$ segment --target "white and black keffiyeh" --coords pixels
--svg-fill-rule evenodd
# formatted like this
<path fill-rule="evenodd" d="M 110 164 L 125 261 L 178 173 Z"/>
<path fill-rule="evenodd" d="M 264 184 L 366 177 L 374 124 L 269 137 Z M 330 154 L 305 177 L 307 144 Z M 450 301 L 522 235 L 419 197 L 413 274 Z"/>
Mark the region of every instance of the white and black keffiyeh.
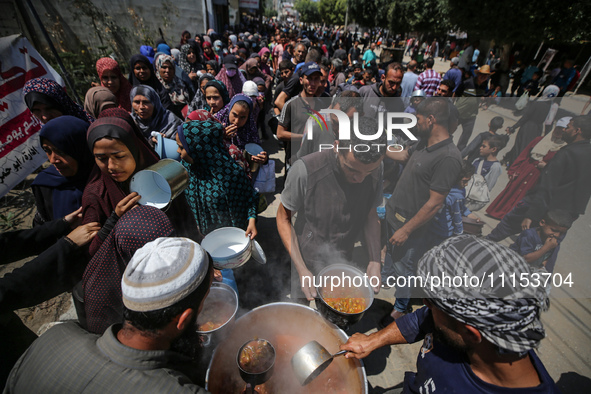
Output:
<path fill-rule="evenodd" d="M 477 328 L 485 338 L 505 352 L 522 353 L 538 347 L 545 334 L 540 318 L 541 311 L 547 309 L 547 295 L 544 287 L 540 286 L 521 287 L 519 279 L 523 272 L 529 279 L 534 271 L 521 256 L 508 248 L 488 240 L 468 235 L 461 235 L 449 239 L 426 253 L 419 263 L 417 274 L 426 281 L 424 289 L 431 302 L 445 313 L 462 322 Z M 457 286 L 448 281 L 436 287 L 431 285 L 434 277 L 466 277 L 478 277 L 478 286 L 475 279 L 470 286 Z M 515 284 L 508 275 L 517 274 Z M 500 277 L 504 273 L 504 282 Z"/>

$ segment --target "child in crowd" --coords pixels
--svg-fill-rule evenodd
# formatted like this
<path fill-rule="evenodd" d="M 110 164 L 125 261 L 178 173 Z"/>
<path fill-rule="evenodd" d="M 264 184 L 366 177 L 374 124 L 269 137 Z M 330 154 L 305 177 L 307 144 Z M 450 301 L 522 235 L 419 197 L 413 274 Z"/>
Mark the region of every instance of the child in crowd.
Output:
<path fill-rule="evenodd" d="M 496 183 L 498 178 L 501 173 L 501 165 L 497 158 L 498 152 L 505 147 L 505 139 L 501 136 L 494 135 L 485 139 L 480 146 L 480 158 L 473 161 L 472 164 L 476 172 L 483 176 L 486 181 L 489 191 L 491 191 Z M 479 172 L 480 163 L 483 162 L 481 170 Z"/>
<path fill-rule="evenodd" d="M 426 239 L 426 246 L 428 250 L 438 245 L 446 239 L 452 236 L 463 234 L 463 222 L 462 218 L 466 216 L 479 221 L 478 217 L 465 207 L 465 201 L 466 193 L 465 188 L 474 173 L 474 167 L 468 162 L 464 160 L 458 181 L 455 186 L 451 189 L 446 198 L 443 206 L 430 223 L 428 227 Z"/>
<path fill-rule="evenodd" d="M 479 149 L 482 144 L 483 140 L 487 137 L 496 135 L 497 130 L 501 129 L 504 123 L 504 117 L 496 116 L 488 123 L 489 130 L 479 134 L 471 141 L 469 145 L 464 148 L 461 153 L 463 158 L 465 158 L 471 163 L 480 156 Z M 505 138 L 505 144 L 508 142 L 509 136 L 507 135 L 503 135 L 503 138 Z"/>
<path fill-rule="evenodd" d="M 573 220 L 572 216 L 567 212 L 563 210 L 550 210 L 539 223 L 539 227 L 531 228 L 525 230 L 520 234 L 515 242 L 510 248 L 520 254 L 532 266 L 538 268 L 545 267 L 548 272 L 552 272 L 554 268 L 555 258 L 549 261 L 550 257 L 557 255 L 560 247 L 560 243 L 568 229 L 571 227 Z"/>

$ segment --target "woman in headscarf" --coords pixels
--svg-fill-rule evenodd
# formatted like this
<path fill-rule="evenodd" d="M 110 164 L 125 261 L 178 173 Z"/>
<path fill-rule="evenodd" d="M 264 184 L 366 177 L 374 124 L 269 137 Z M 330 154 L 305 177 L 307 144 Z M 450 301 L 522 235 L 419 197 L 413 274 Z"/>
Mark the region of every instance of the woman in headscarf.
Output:
<path fill-rule="evenodd" d="M 169 45 L 164 42 L 162 42 L 158 44 L 155 51 L 156 51 L 156 53 L 160 52 L 165 54 L 171 56 L 171 50 Z"/>
<path fill-rule="evenodd" d="M 174 230 L 172 225 L 165 213 L 155 207 L 145 206 L 137 206 L 136 208 L 124 214 L 100 248 L 88 264 L 83 275 L 84 308 L 86 314 L 87 330 L 93 333 L 102 334 L 109 326 L 123 321 L 123 308 L 121 290 L 121 280 L 126 267 L 136 251 L 146 244 L 159 238 L 172 236 Z"/>
<path fill-rule="evenodd" d="M 240 94 L 233 97 L 229 104 L 214 115 L 225 127 L 225 138 L 229 140 L 239 148 L 244 149 L 245 145 L 249 143 L 255 143 L 260 145 L 261 142 L 259 137 L 255 120 L 253 116 L 253 103 L 249 96 Z"/>
<path fill-rule="evenodd" d="M 99 222 L 103 227 L 91 243 L 89 252 L 93 256 L 115 225 L 120 217 L 136 205 L 140 198 L 136 193 L 130 193 L 129 184 L 131 179 L 134 174 L 159 161 L 159 158 L 136 126 L 131 116 L 120 109 L 116 108 L 103 111 L 101 116 L 87 132 L 87 144 L 93 155 L 97 164 L 84 191 L 82 200 L 83 214 L 83 224 L 91 222 Z M 195 223 L 186 214 L 188 207 L 184 195 L 182 194 L 171 202 L 167 214 L 179 236 L 184 236 L 194 239 L 198 239 L 198 235 L 195 231 Z"/>
<path fill-rule="evenodd" d="M 562 139 L 562 135 L 564 130 L 572 118 L 565 117 L 558 120 L 554 129 L 552 132 L 543 137 L 536 137 L 521 153 L 514 162 L 507 170 L 509 181 L 505 188 L 489 206 L 486 211 L 488 215 L 496 219 L 501 219 L 517 205 L 517 203 L 523 199 L 528 191 L 536 185 L 542 171 L 552 159 L 558 150 L 567 144 Z"/>
<path fill-rule="evenodd" d="M 184 118 L 182 111 L 184 107 L 190 103 L 193 97 L 191 91 L 187 86 L 183 80 L 176 75 L 174 61 L 172 57 L 168 55 L 159 55 L 155 60 L 155 72 L 156 76 L 169 95 L 172 104 L 172 108 L 168 108 L 179 118 Z"/>
<path fill-rule="evenodd" d="M 191 35 L 189 31 L 185 30 L 181 33 L 181 39 L 179 45 L 176 47 L 179 49 L 184 45 L 188 43 L 191 39 Z"/>
<path fill-rule="evenodd" d="M 215 40 L 213 44 L 213 48 L 215 52 L 218 56 L 218 64 L 222 62 L 224 53 L 222 42 L 221 40 Z"/>
<path fill-rule="evenodd" d="M 270 53 L 270 52 L 269 48 L 265 47 L 264 47 L 257 53 L 260 57 L 261 61 L 260 62 L 259 68 L 261 72 L 267 75 L 272 76 L 272 73 L 270 68 L 268 64 Z"/>
<path fill-rule="evenodd" d="M 506 132 L 511 135 L 518 127 L 519 130 L 513 147 L 504 157 L 502 161 L 506 163 L 509 168 L 515 160 L 532 140 L 542 134 L 544 125 L 552 104 L 551 99 L 559 94 L 559 88 L 554 85 L 549 85 L 544 90 L 541 97 L 538 100 L 528 103 L 520 120 L 512 126 L 507 128 Z"/>
<path fill-rule="evenodd" d="M 272 76 L 265 74 L 261 72 L 259 67 L 260 63 L 260 59 L 258 54 L 253 54 L 241 67 L 240 65 L 240 70 L 243 70 L 246 80 L 252 80 L 257 77 L 262 78 L 265 82 L 266 90 L 270 89 L 273 80 Z"/>
<path fill-rule="evenodd" d="M 205 41 L 202 45 L 203 49 L 203 57 L 205 61 L 214 61 L 219 62 L 219 58 L 217 54 L 215 53 L 213 49 L 213 45 L 209 42 Z"/>
<path fill-rule="evenodd" d="M 179 58 L 179 65 L 184 72 L 188 75 L 195 85 L 198 79 L 198 72 L 204 69 L 200 51 L 198 50 L 197 45 L 195 41 L 191 41 L 181 47 L 181 52 Z"/>
<path fill-rule="evenodd" d="M 23 93 L 26 105 L 32 113 L 40 122 L 44 124 L 55 118 L 65 115 L 69 115 L 74 116 L 89 123 L 93 122 L 94 118 L 86 112 L 67 95 L 64 88 L 57 82 L 53 80 L 45 78 L 35 78 L 26 82 L 23 88 Z"/>
<path fill-rule="evenodd" d="M 118 105 L 116 96 L 108 89 L 102 86 L 90 88 L 86 94 L 84 106 L 85 111 L 92 115 L 93 117 L 97 118 L 103 110 L 111 108 L 116 108 Z"/>
<path fill-rule="evenodd" d="M 207 73 L 202 75 L 199 79 L 197 92 L 190 104 L 187 112 L 187 116 L 192 112 L 199 109 L 205 109 L 209 111 L 209 107 L 206 100 L 205 95 L 205 88 L 207 83 L 215 79 L 213 75 Z"/>
<path fill-rule="evenodd" d="M 224 128 L 218 121 L 205 112 L 203 120 L 191 121 L 184 124 L 182 129 L 177 135 L 177 142 L 183 165 L 190 173 L 190 182 L 186 194 L 200 230 L 205 235 L 218 228 L 229 226 L 243 228 L 252 239 L 257 235 L 256 222 L 256 214 L 259 198 L 244 170 L 230 156 L 223 142 Z"/>
<path fill-rule="evenodd" d="M 107 57 L 96 60 L 96 66 L 97 72 L 102 86 L 107 88 L 116 96 L 120 108 L 122 108 L 131 113 L 131 104 L 129 98 L 129 94 L 131 90 L 131 85 L 127 79 L 123 75 L 118 64 L 114 59 Z"/>
<path fill-rule="evenodd" d="M 145 138 L 151 142 L 151 132 L 155 131 L 162 134 L 167 138 L 174 139 L 177 131 L 178 126 L 182 124 L 182 120 L 175 115 L 170 111 L 164 108 L 160 102 L 158 95 L 151 87 L 144 85 L 140 85 L 133 88 L 130 95 L 132 106 L 132 111 L 131 116 Z"/>
<path fill-rule="evenodd" d="M 219 63 L 215 61 L 209 61 L 205 63 L 205 69 L 207 73 L 212 75 L 215 77 L 218 73 L 220 69 Z"/>
<path fill-rule="evenodd" d="M 238 69 L 236 57 L 233 55 L 228 55 L 224 57 L 224 65 L 216 76 L 216 80 L 221 81 L 227 87 L 230 98 L 234 97 L 233 96 L 242 92 L 242 86 L 246 80 L 242 73 Z"/>
<path fill-rule="evenodd" d="M 131 82 L 132 86 L 145 85 L 149 86 L 157 92 L 161 103 L 165 108 L 169 110 L 173 107 L 168 92 L 162 85 L 156 76 L 151 61 L 146 56 L 139 54 L 132 56 L 130 60 L 130 66 L 129 81 Z"/>
<path fill-rule="evenodd" d="M 40 132 L 40 138 L 41 146 L 47 155 L 49 160 L 52 165 L 37 175 L 31 186 L 35 199 L 37 211 L 33 221 L 34 225 L 39 225 L 57 218 L 63 217 L 81 207 L 83 192 L 94 164 L 94 160 L 86 144 L 86 134 L 89 123 L 73 116 L 65 115 L 51 120 L 43 126 Z"/>

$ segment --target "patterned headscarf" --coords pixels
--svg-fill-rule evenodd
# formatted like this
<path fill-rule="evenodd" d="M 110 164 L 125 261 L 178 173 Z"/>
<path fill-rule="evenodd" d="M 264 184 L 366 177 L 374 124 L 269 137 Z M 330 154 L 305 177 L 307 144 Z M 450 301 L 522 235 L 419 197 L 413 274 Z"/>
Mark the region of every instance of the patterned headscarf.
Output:
<path fill-rule="evenodd" d="M 120 84 L 118 92 L 115 94 L 119 103 L 119 107 L 124 109 L 129 112 L 131 112 L 131 103 L 129 99 L 129 95 L 132 86 L 129 82 L 123 75 L 118 64 L 114 59 L 107 57 L 96 60 L 96 68 L 98 73 L 99 79 L 102 79 L 102 76 L 105 71 L 110 71 L 114 72 L 118 76 Z"/>
<path fill-rule="evenodd" d="M 161 103 L 158 95 L 155 90 L 148 86 L 144 85 L 135 86 L 131 91 L 130 96 L 131 102 L 138 95 L 146 97 L 154 107 L 151 118 L 147 120 L 141 119 L 132 108 L 131 116 L 138 127 L 146 139 L 150 140 L 152 131 L 154 131 L 165 134 L 166 138 L 174 138 L 178 127 L 183 121 L 170 111 L 163 107 Z"/>
<path fill-rule="evenodd" d="M 174 71 L 175 64 L 172 56 L 163 54 L 164 55 L 159 55 L 155 61 L 155 73 L 158 79 L 166 90 L 168 91 L 171 100 L 173 104 L 189 104 L 190 95 L 188 90 L 183 81 L 175 74 L 173 80 L 169 83 L 165 82 L 160 74 L 159 70 L 165 62 L 169 62 Z"/>
<path fill-rule="evenodd" d="M 23 88 L 23 94 L 27 106 L 31 112 L 35 102 L 40 102 L 44 104 L 49 105 L 59 110 L 64 115 L 69 115 L 74 116 L 91 124 L 95 119 L 85 111 L 68 96 L 64 88 L 56 81 L 46 78 L 35 78 L 26 82 Z"/>
<path fill-rule="evenodd" d="M 541 312 L 547 308 L 547 296 L 544 287 L 521 287 L 518 280 L 515 288 L 508 275 L 526 273 L 529 279 L 534 271 L 521 256 L 508 248 L 488 240 L 468 235 L 461 235 L 448 239 L 425 254 L 419 263 L 417 274 L 426 282 L 424 289 L 433 304 L 445 313 L 459 321 L 477 328 L 485 339 L 496 345 L 503 351 L 515 353 L 523 353 L 538 347 L 545 334 L 540 318 Z M 448 277 L 475 277 L 482 282 L 476 287 L 472 284 L 456 286 L 451 282 L 443 281 L 438 284 L 434 278 Z M 499 275 L 504 275 L 504 283 Z"/>
<path fill-rule="evenodd" d="M 86 316 L 89 331 L 94 333 L 101 334 L 111 325 L 115 323 L 121 323 L 123 319 L 123 308 L 121 288 L 121 279 L 127 265 L 136 251 L 149 242 L 161 237 L 169 237 L 173 231 L 172 225 L 165 213 L 154 207 L 140 205 L 131 210 L 121 217 L 100 248 L 90 261 L 83 275 L 83 284 Z"/>
<path fill-rule="evenodd" d="M 241 93 L 243 84 L 246 80 L 243 74 L 238 70 L 236 70 L 236 75 L 229 77 L 226 69 L 224 65 L 216 76 L 216 80 L 221 81 L 225 85 L 228 90 L 229 95 L 231 98 L 237 94 Z"/>
<path fill-rule="evenodd" d="M 223 142 L 224 127 L 218 122 L 211 119 L 203 121 L 191 121 L 184 124 L 182 129 L 179 133 L 179 140 L 183 136 L 189 156 L 193 159 L 192 165 L 182 160 L 182 163 L 189 172 L 190 176 L 190 183 L 188 188 L 185 192 L 201 232 L 206 234 L 220 227 L 231 226 L 246 229 L 249 217 L 256 217 L 256 210 L 259 198 L 250 181 L 243 170 L 230 155 Z"/>
<path fill-rule="evenodd" d="M 200 109 L 204 109 L 209 111 L 210 109 L 206 101 L 205 95 L 201 89 L 201 85 L 204 80 L 210 81 L 215 80 L 214 76 L 210 74 L 203 74 L 199 79 L 196 93 L 188 108 L 187 115 L 196 110 Z"/>
<path fill-rule="evenodd" d="M 180 50 L 179 65 L 184 72 L 188 75 L 192 72 L 196 73 L 203 68 L 202 63 L 201 55 L 199 50 L 198 45 L 195 41 L 191 41 L 182 46 Z M 190 63 L 187 58 L 190 51 L 194 53 L 196 57 L 196 61 L 194 63 Z"/>
<path fill-rule="evenodd" d="M 253 103 L 250 97 L 243 94 L 239 94 L 234 96 L 228 105 L 227 105 L 214 115 L 222 124 L 227 126 L 230 123 L 229 118 L 230 112 L 232 108 L 237 102 L 242 101 L 248 105 L 249 109 L 249 116 L 244 126 L 238 129 L 231 142 L 240 149 L 244 149 L 245 145 L 249 143 L 253 143 L 260 144 L 261 142 L 258 133 L 258 129 L 256 124 L 256 120 L 253 115 Z"/>

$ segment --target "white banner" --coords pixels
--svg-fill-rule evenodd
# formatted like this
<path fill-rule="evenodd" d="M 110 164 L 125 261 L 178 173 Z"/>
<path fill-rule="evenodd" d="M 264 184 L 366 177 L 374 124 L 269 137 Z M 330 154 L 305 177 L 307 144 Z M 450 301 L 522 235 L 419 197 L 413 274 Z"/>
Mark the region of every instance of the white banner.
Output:
<path fill-rule="evenodd" d="M 64 82 L 57 72 L 44 60 L 27 39 L 19 35 L 0 37 L 0 183 L 0 197 L 5 195 L 28 175 L 46 161 L 47 157 L 40 146 L 38 133 L 42 124 L 34 117 L 26 106 L 22 92 L 22 88 L 28 80 L 41 77 L 55 80 L 63 86 Z"/>

